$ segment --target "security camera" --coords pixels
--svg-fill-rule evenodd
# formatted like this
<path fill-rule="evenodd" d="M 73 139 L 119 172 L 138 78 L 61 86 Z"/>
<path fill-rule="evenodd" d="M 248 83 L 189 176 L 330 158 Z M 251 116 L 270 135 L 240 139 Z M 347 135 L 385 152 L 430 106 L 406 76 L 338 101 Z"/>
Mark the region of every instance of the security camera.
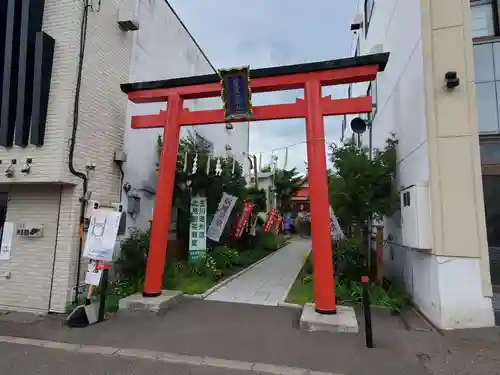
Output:
<path fill-rule="evenodd" d="M 451 90 L 459 86 L 460 84 L 460 80 L 456 71 L 450 71 L 445 74 L 445 85 L 447 89 Z"/>

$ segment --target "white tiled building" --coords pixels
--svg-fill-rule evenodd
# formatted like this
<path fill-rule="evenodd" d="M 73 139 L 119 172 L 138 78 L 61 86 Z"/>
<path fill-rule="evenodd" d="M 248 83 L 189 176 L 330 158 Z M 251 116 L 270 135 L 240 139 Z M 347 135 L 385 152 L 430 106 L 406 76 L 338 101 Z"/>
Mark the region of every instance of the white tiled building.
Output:
<path fill-rule="evenodd" d="M 0 213 L 6 210 L 6 216 L 0 220 L 16 224 L 43 224 L 43 236 L 36 238 L 13 237 L 10 260 L 0 260 L 0 309 L 24 310 L 40 313 L 65 311 L 76 284 L 76 269 L 79 245 L 79 222 L 82 192 L 82 180 L 71 174 L 68 167 L 80 42 L 80 32 L 84 2 L 79 0 L 45 0 L 42 30 L 55 40 L 55 46 L 44 145 L 0 147 Z M 163 0 L 108 0 L 102 2 L 90 1 L 85 56 L 83 64 L 79 117 L 75 146 L 74 167 L 79 172 L 88 173 L 91 198 L 106 206 L 119 201 L 121 186 L 121 173 L 114 160 L 115 150 L 125 150 L 129 160 L 124 166 L 124 180 L 139 190 L 154 166 L 152 156 L 156 146 L 157 130 L 131 131 L 129 115 L 137 110 L 127 103 L 127 96 L 120 91 L 120 83 L 211 73 L 211 67 Z M 194 129 L 198 135 L 213 143 L 216 154 L 226 154 L 226 144 L 240 161 L 244 160 L 242 153 L 248 151 L 248 125 L 237 125 L 233 131 L 226 130 L 224 124 Z M 118 25 L 119 14 L 129 14 L 139 23 L 139 31 L 123 32 Z M 135 222 L 129 218 L 128 226 L 144 227 L 152 215 L 151 208 L 142 210 Z M 11 0 L 5 0 L 0 7 L 0 17 L 5 17 Z M 29 158 L 31 162 L 29 174 L 20 171 Z M 201 102 L 191 104 L 195 109 L 209 104 Z M 13 162 L 13 175 L 4 172 Z M 6 24 L 0 21 L 0 29 Z"/>
<path fill-rule="evenodd" d="M 437 326 L 444 329 L 494 326 L 488 243 L 494 247 L 495 234 L 485 224 L 485 203 L 482 178 L 485 173 L 485 156 L 489 156 L 494 167 L 500 160 L 494 158 L 498 143 L 490 141 L 491 149 L 483 149 L 484 132 L 498 133 L 499 129 L 495 58 L 500 51 L 494 42 L 499 34 L 497 0 L 396 0 L 359 0 L 357 22 L 360 28 L 355 34 L 353 54 L 365 54 L 382 51 L 392 53 L 387 68 L 371 85 L 355 85 L 350 90 L 353 97 L 371 92 L 374 98 L 373 131 L 373 146 L 381 148 L 392 131 L 398 139 L 398 186 L 401 190 L 401 213 L 385 221 L 385 237 L 392 236 L 384 251 L 384 268 L 391 281 L 400 281 L 412 295 L 419 309 Z M 460 81 L 456 88 L 446 88 L 446 76 L 451 77 L 455 71 Z M 368 134 L 362 137 L 363 145 L 368 145 Z"/>

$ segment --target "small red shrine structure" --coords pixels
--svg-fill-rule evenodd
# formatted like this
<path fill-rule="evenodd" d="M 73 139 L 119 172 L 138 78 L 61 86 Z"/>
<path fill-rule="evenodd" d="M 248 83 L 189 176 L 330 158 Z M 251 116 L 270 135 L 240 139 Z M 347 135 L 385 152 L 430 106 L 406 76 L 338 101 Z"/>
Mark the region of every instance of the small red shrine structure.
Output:
<path fill-rule="evenodd" d="M 385 69 L 389 57 L 387 53 L 320 62 L 260 69 L 250 70 L 250 86 L 253 93 L 298 89 L 304 89 L 304 99 L 297 99 L 295 103 L 260 106 L 253 107 L 251 119 L 232 119 L 230 122 L 306 118 L 307 155 L 309 168 L 308 174 L 310 195 L 315 299 L 316 311 L 323 314 L 336 314 L 330 229 L 324 125 L 323 116 L 368 113 L 372 111 L 372 98 L 368 96 L 333 100 L 322 96 L 322 87 L 334 85 L 373 81 L 379 72 Z M 121 85 L 122 90 L 133 103 L 167 102 L 167 109 L 158 114 L 133 116 L 131 125 L 133 129 L 163 128 L 164 132 L 157 189 L 145 283 L 143 294 L 146 298 L 159 296 L 161 292 L 166 255 L 174 186 L 175 172 L 181 126 L 212 124 L 227 122 L 224 109 L 214 110 L 192 111 L 183 107 L 183 100 L 216 97 L 221 95 L 220 75 L 215 74 L 148 82 L 131 83 Z"/>
<path fill-rule="evenodd" d="M 291 211 L 294 213 L 305 210 L 308 211 L 310 210 L 310 206 L 309 181 L 307 175 L 300 183 L 301 187 L 290 200 L 291 206 Z"/>

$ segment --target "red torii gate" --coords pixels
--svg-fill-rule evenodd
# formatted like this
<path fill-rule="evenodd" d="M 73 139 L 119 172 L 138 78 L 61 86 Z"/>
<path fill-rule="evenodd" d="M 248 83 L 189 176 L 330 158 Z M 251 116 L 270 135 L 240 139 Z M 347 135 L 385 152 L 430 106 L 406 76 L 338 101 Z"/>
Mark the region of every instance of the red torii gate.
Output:
<path fill-rule="evenodd" d="M 371 81 L 375 79 L 378 72 L 385 69 L 390 54 L 384 53 L 328 61 L 254 70 L 250 71 L 252 93 L 297 89 L 304 89 L 304 99 L 297 99 L 296 103 L 259 106 L 253 107 L 252 121 L 300 118 L 306 118 L 306 133 L 310 188 L 313 263 L 316 312 L 324 314 L 336 314 L 330 228 L 325 140 L 323 116 L 368 113 L 372 111 L 372 98 L 368 96 L 335 100 L 322 96 L 321 87 L 326 86 Z M 227 121 L 223 109 L 195 111 L 183 108 L 183 100 L 216 97 L 221 95 L 220 77 L 216 74 L 147 82 L 131 83 L 121 85 L 122 90 L 133 103 L 168 102 L 167 109 L 159 114 L 132 116 L 132 128 L 137 129 L 164 127 L 164 133 L 156 198 L 151 233 L 149 252 L 143 296 L 155 297 L 161 294 L 171 213 L 177 155 L 181 126 L 223 123 Z M 230 122 L 249 121 L 245 119 Z"/>

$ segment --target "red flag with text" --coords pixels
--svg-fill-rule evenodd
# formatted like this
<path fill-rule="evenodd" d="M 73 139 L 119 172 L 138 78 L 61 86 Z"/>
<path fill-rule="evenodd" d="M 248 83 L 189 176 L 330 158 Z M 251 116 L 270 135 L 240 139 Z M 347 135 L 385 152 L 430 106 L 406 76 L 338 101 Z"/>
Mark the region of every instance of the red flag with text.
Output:
<path fill-rule="evenodd" d="M 237 224 L 233 233 L 233 239 L 237 239 L 241 238 L 242 235 L 245 228 L 248 223 L 253 208 L 253 204 L 249 202 L 245 202 L 243 207 L 243 211 L 240 215 L 238 219 Z"/>

